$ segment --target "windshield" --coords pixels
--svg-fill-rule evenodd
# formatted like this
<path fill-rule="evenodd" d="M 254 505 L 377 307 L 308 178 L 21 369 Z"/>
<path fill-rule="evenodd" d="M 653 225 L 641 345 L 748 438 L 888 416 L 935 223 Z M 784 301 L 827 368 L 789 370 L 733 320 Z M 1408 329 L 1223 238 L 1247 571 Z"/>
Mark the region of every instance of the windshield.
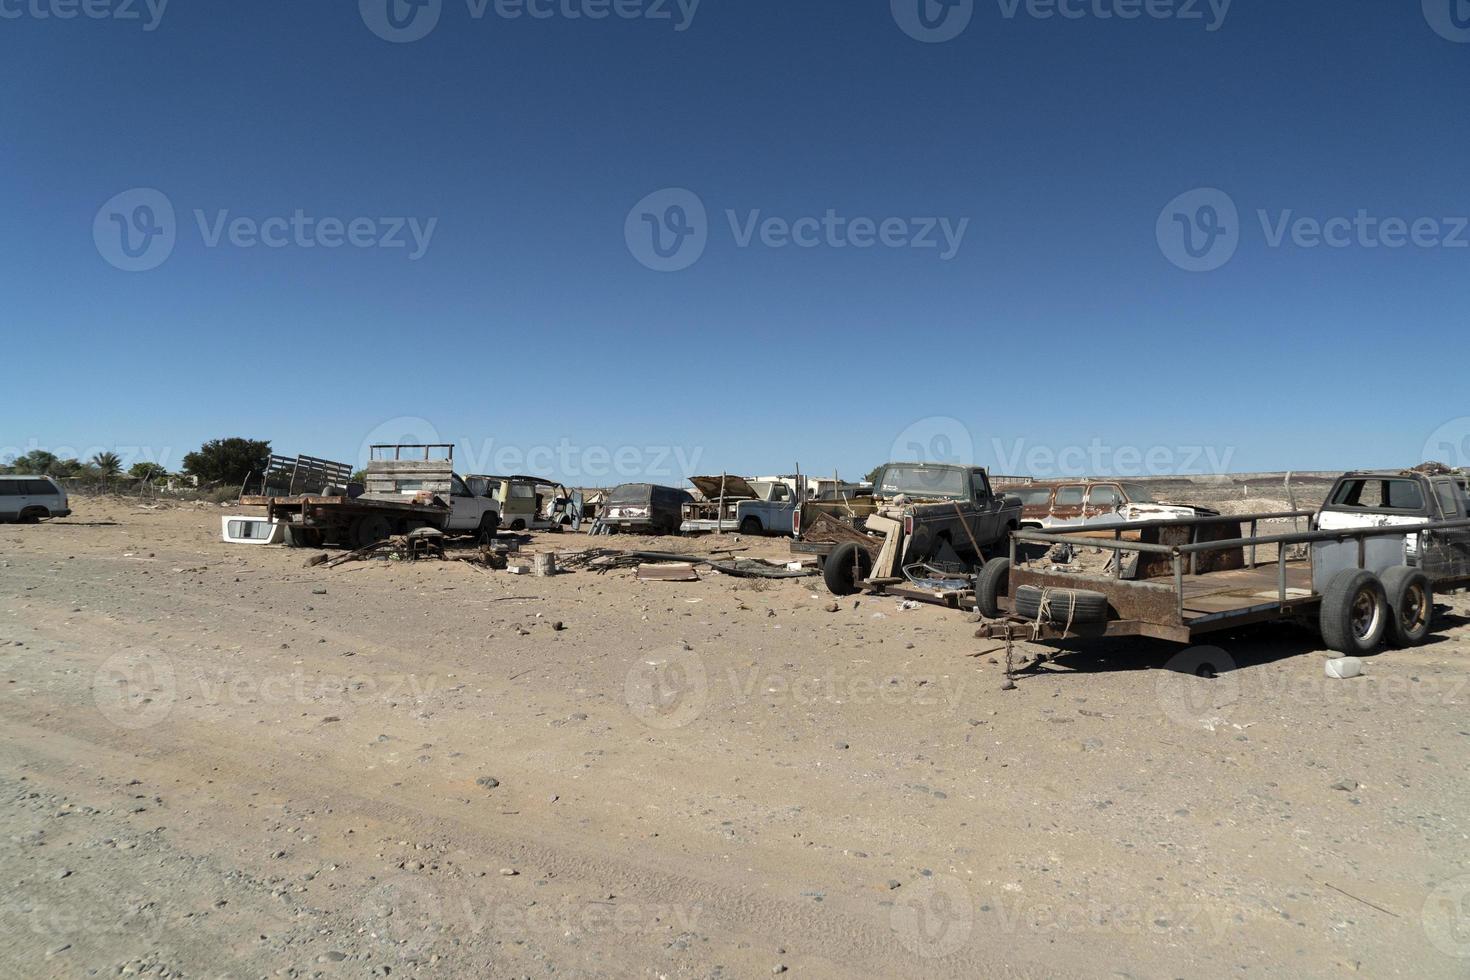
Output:
<path fill-rule="evenodd" d="M 1123 489 L 1125 494 L 1131 503 L 1156 503 L 1148 489 L 1138 484 L 1123 484 Z"/>
<path fill-rule="evenodd" d="M 965 471 L 959 469 L 927 467 L 916 465 L 890 465 L 883 471 L 878 489 L 879 493 L 884 496 L 903 494 L 919 497 L 942 497 L 969 498 L 968 478 Z"/>
<path fill-rule="evenodd" d="M 651 488 L 647 485 L 631 484 L 617 487 L 608 496 L 607 503 L 614 505 L 648 505 L 650 498 L 650 492 Z"/>

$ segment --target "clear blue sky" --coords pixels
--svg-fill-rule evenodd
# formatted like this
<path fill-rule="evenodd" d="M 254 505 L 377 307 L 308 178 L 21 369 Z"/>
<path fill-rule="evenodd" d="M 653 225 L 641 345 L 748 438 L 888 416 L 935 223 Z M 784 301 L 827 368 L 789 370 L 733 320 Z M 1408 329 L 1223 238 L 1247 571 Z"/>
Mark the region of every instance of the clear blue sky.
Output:
<path fill-rule="evenodd" d="M 276 450 L 351 459 L 374 437 L 438 434 L 478 469 L 555 469 L 574 479 L 660 466 L 661 447 L 675 447 L 700 472 L 863 471 L 911 443 L 1013 470 L 1075 448 L 1069 468 L 1138 469 L 1118 447 L 1155 452 L 1153 468 L 1308 469 L 1416 463 L 1433 434 L 1470 465 L 1464 359 L 1470 267 L 1470 127 L 1466 127 L 1470 8 L 1436 18 L 1433 0 L 1244 0 L 1189 3 L 1202 17 L 1115 17 L 1131 0 L 1070 0 L 1068 18 L 1007 0 L 976 0 L 958 37 L 928 44 L 911 0 L 702 0 L 603 0 L 598 20 L 599 0 L 538 0 L 541 19 L 469 0 L 391 1 L 406 33 L 440 18 L 422 39 L 394 43 L 385 0 L 309 4 L 282 0 L 128 3 L 138 19 L 45 16 L 69 0 L 0 0 L 0 174 L 6 220 L 0 235 L 0 326 L 7 368 L 0 448 L 148 448 L 171 465 L 207 437 L 270 438 Z M 406 224 L 397 247 L 303 247 L 282 222 L 299 211 L 310 220 L 367 218 L 360 239 L 376 242 L 404 217 L 431 231 L 420 256 Z M 690 190 L 705 209 L 698 260 L 678 271 L 654 271 L 649 237 L 702 219 L 668 212 L 668 187 Z M 1310 226 L 1271 241 L 1283 218 L 1354 219 L 1421 221 L 1419 243 L 1387 248 L 1373 223 L 1314 246 Z M 161 215 L 138 212 L 137 188 L 157 189 L 175 211 L 172 252 L 150 271 L 125 271 L 120 234 L 152 249 Z M 896 243 L 942 218 L 964 232 L 953 255 L 936 223 L 937 248 L 893 247 L 874 240 L 885 219 Z M 1194 272 L 1178 240 L 1188 223 L 1197 250 L 1223 222 L 1226 262 Z M 806 247 L 786 244 L 779 228 L 745 234 L 755 220 L 837 217 L 840 231 L 799 225 Z M 1222 190 L 1240 217 L 1201 210 L 1219 196 L 1174 198 L 1201 188 Z M 213 240 L 223 212 L 254 224 Z M 926 0 L 936 32 L 960 24 Z M 247 247 L 254 225 L 285 245 Z"/>

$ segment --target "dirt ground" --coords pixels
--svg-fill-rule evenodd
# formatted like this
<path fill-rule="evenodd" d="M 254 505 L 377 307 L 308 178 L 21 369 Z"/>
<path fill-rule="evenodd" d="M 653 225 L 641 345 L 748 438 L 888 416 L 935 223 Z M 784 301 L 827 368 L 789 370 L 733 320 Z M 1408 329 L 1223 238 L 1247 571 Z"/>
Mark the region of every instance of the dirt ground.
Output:
<path fill-rule="evenodd" d="M 1001 690 L 1003 666 L 962 612 L 869 596 L 832 603 L 817 579 L 760 583 L 709 575 L 697 583 L 639 583 L 629 571 L 535 579 L 440 562 L 303 567 L 303 551 L 222 544 L 217 505 L 142 509 L 135 502 L 74 498 L 72 518 L 38 526 L 0 526 L 0 871 L 0 975 L 7 977 L 549 977 L 1019 977 L 1340 976 L 1467 977 L 1470 964 L 1470 601 L 1451 599 L 1429 646 L 1372 657 L 1364 678 L 1327 680 L 1320 640 L 1294 627 L 1218 636 L 1213 652 L 1142 641 L 1082 647 L 1023 674 L 1016 690 Z M 584 536 L 539 535 L 527 548 L 565 552 L 589 545 Z M 759 539 L 749 554 L 786 557 L 785 540 Z M 648 541 L 647 547 L 707 550 L 712 542 Z"/>

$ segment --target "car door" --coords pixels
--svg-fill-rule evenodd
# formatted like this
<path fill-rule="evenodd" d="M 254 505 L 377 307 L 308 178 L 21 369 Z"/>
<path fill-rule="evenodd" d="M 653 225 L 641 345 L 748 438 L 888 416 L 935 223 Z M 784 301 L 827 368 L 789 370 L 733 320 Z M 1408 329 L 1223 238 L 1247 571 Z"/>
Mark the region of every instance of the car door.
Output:
<path fill-rule="evenodd" d="M 986 474 L 982 469 L 971 472 L 971 486 L 972 496 L 969 520 L 975 540 L 983 548 L 1001 537 L 1000 516 L 999 509 L 1002 501 L 993 492 Z M 972 548 L 971 542 L 967 538 L 964 542 L 967 551 Z"/>
<path fill-rule="evenodd" d="M 469 530 L 479 527 L 485 511 L 492 508 L 489 498 L 474 495 L 462 479 L 456 475 L 452 477 L 451 510 L 448 525 L 452 530 Z"/>
<path fill-rule="evenodd" d="M 0 478 L 0 521 L 16 520 L 21 510 L 22 500 L 23 480 Z"/>
<path fill-rule="evenodd" d="M 1424 543 L 1422 564 L 1426 572 L 1433 577 L 1460 578 L 1470 576 L 1470 528 L 1457 528 L 1425 534 L 1429 540 Z M 1435 497 L 1440 509 L 1442 520 L 1451 522 L 1467 520 L 1466 499 L 1454 478 L 1432 480 Z"/>
<path fill-rule="evenodd" d="M 1083 520 L 1087 491 L 1087 484 L 1077 483 L 1058 486 L 1055 495 L 1048 527 L 1072 527 L 1080 525 Z"/>
<path fill-rule="evenodd" d="M 1101 528 L 1123 522 L 1118 510 L 1125 500 L 1121 486 L 1109 483 L 1100 483 L 1089 486 L 1087 501 L 1085 502 L 1083 522 L 1090 527 L 1097 526 Z"/>

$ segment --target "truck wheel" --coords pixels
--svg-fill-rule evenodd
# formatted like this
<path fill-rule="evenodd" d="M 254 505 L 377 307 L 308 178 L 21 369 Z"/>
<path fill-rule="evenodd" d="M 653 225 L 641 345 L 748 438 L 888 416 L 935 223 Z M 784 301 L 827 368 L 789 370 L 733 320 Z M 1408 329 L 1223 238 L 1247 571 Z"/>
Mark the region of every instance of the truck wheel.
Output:
<path fill-rule="evenodd" d="M 382 516 L 370 514 L 358 518 L 353 522 L 352 529 L 353 546 L 357 549 L 364 548 L 387 539 L 392 533 L 392 526 L 388 519 Z"/>
<path fill-rule="evenodd" d="M 999 596 L 1008 592 L 1008 583 L 1011 563 L 1008 558 L 996 557 L 985 563 L 976 577 L 975 594 L 978 612 L 992 620 L 1002 615 L 998 603 Z"/>
<path fill-rule="evenodd" d="M 1039 619 L 1057 625 L 1097 624 L 1108 621 L 1109 603 L 1106 595 L 1094 591 L 1062 588 L 1042 588 L 1022 584 L 1015 591 L 1012 612 L 1021 617 L 1034 621 Z"/>
<path fill-rule="evenodd" d="M 742 535 L 751 536 L 759 536 L 763 534 L 763 527 L 761 521 L 752 515 L 742 520 L 739 527 L 739 531 Z"/>
<path fill-rule="evenodd" d="M 854 542 L 847 542 L 838 545 L 826 559 L 823 569 L 824 582 L 831 593 L 840 596 L 846 596 L 858 592 L 858 581 L 867 578 L 871 571 L 871 558 L 867 551 Z"/>
<path fill-rule="evenodd" d="M 1429 634 L 1432 620 L 1434 597 L 1429 578 L 1423 572 L 1407 566 L 1399 566 L 1388 570 L 1381 576 L 1390 614 L 1387 628 L 1389 643 L 1398 648 L 1408 648 L 1421 645 Z"/>
<path fill-rule="evenodd" d="M 478 529 L 477 538 L 481 544 L 491 544 L 496 539 L 499 525 L 499 519 L 497 514 L 487 512 L 483 515 Z"/>
<path fill-rule="evenodd" d="M 525 531 L 526 527 L 526 522 L 522 519 L 517 518 L 510 524 L 510 530 L 517 532 Z"/>
<path fill-rule="evenodd" d="M 1346 569 L 1334 577 L 1323 597 L 1320 613 L 1320 622 L 1323 639 L 1328 648 L 1347 655 L 1359 656 L 1371 653 L 1381 645 L 1389 627 L 1390 612 L 1384 587 L 1378 578 L 1366 570 Z"/>

